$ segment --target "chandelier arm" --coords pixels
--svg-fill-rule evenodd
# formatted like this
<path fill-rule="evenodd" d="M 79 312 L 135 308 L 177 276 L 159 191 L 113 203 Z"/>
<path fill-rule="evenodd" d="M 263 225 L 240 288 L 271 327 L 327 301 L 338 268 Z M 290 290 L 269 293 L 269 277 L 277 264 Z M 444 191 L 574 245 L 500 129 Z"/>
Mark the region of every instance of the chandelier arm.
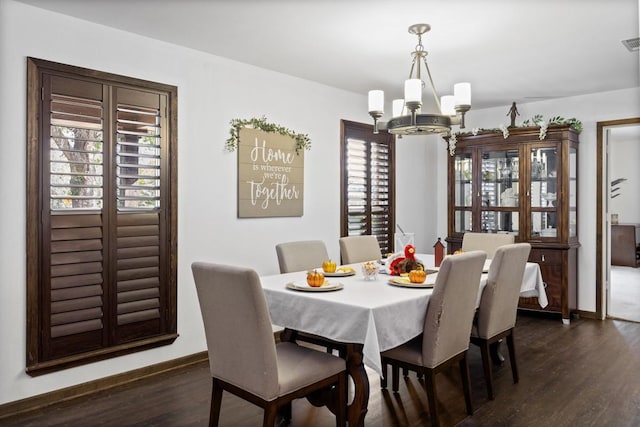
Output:
<path fill-rule="evenodd" d="M 414 72 L 416 62 L 416 58 L 415 55 L 412 61 L 409 76 L 408 78 L 410 79 L 414 78 L 412 77 Z"/>
<path fill-rule="evenodd" d="M 435 102 L 440 112 L 442 111 L 440 100 L 440 99 L 435 88 L 431 73 L 426 60 L 426 57 L 423 57 L 423 61 L 425 66 L 431 87 Z"/>

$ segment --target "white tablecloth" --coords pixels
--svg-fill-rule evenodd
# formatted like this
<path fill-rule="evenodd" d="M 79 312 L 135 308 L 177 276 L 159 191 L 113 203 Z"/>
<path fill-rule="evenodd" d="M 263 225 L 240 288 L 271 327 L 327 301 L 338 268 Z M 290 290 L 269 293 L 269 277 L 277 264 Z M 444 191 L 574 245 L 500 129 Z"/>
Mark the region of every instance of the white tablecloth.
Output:
<path fill-rule="evenodd" d="M 305 283 L 307 272 L 298 272 L 260 277 L 269 307 L 272 323 L 291 329 L 319 335 L 336 341 L 363 344 L 363 352 L 364 364 L 375 370 L 378 374 L 382 375 L 380 352 L 390 349 L 406 342 L 422 333 L 427 304 L 433 289 L 417 288 L 403 288 L 390 285 L 386 282 L 391 276 L 379 274 L 377 281 L 365 281 L 360 270 L 360 265 L 355 265 L 356 276 L 333 278 L 329 278 L 331 283 L 339 282 L 345 285 L 343 289 L 331 292 L 304 292 L 287 289 L 286 284 L 290 282 Z M 546 300 L 538 265 L 528 263 L 522 288 L 523 292 L 534 292 L 541 288 L 541 303 Z M 428 267 L 433 265 L 433 256 L 429 255 L 417 256 Z M 430 282 L 435 281 L 435 273 L 428 276 Z M 479 288 L 479 296 L 487 275 Z"/>

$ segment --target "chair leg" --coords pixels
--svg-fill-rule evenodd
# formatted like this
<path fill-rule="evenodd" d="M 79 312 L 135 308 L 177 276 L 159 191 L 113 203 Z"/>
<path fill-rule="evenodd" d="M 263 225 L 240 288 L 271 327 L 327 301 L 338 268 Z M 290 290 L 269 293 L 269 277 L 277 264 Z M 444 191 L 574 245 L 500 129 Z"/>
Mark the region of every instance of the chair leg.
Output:
<path fill-rule="evenodd" d="M 335 394 L 337 400 L 336 405 L 336 427 L 346 427 L 347 419 L 347 377 L 346 373 L 340 375 L 340 377 Z"/>
<path fill-rule="evenodd" d="M 265 408 L 264 410 L 263 423 L 263 427 L 274 427 L 277 416 L 278 410 L 276 406 L 272 404 L 268 404 Z"/>
<path fill-rule="evenodd" d="M 466 406 L 468 415 L 473 415 L 473 407 L 471 395 L 470 377 L 469 372 L 468 361 L 467 356 L 467 352 L 465 351 L 463 358 L 459 360 L 460 372 L 461 377 L 463 385 L 463 389 L 465 398 Z"/>
<path fill-rule="evenodd" d="M 429 408 L 430 413 L 431 425 L 435 427 L 439 426 L 439 423 L 437 407 L 437 398 L 435 386 L 435 373 L 432 369 L 428 369 L 424 374 L 426 385 L 427 393 Z"/>
<path fill-rule="evenodd" d="M 487 395 L 489 398 L 489 400 L 493 400 L 493 375 L 491 371 L 491 357 L 489 354 L 489 342 L 486 340 L 481 340 L 480 343 L 480 353 L 482 356 L 482 367 L 484 370 L 484 380 L 487 385 Z"/>
<path fill-rule="evenodd" d="M 288 423 L 291 421 L 292 415 L 292 402 L 290 401 L 281 406 L 277 411 L 284 420 Z"/>
<path fill-rule="evenodd" d="M 388 364 L 384 358 L 382 361 L 382 376 L 380 379 L 380 384 L 382 389 L 386 389 L 387 387 L 388 368 Z"/>
<path fill-rule="evenodd" d="M 212 380 L 212 392 L 210 409 L 209 426 L 212 427 L 217 427 L 219 422 L 219 418 L 221 405 L 222 395 L 223 389 L 214 377 Z"/>
<path fill-rule="evenodd" d="M 396 364 L 392 364 L 392 389 L 394 393 L 397 393 L 399 389 L 399 366 Z"/>
<path fill-rule="evenodd" d="M 519 382 L 519 376 L 517 367 L 514 340 L 514 331 L 515 330 L 511 329 L 510 333 L 507 337 L 507 343 L 509 354 L 511 367 L 512 371 L 513 380 L 514 384 Z"/>
<path fill-rule="evenodd" d="M 407 378 L 409 374 L 409 370 L 407 368 L 403 368 L 402 370 L 403 374 L 403 377 L 406 378 Z"/>

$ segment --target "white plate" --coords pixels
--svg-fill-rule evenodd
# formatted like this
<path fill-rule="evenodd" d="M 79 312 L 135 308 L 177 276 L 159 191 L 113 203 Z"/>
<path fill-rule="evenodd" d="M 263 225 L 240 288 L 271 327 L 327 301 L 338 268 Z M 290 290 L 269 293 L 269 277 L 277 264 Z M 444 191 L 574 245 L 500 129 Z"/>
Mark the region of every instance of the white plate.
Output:
<path fill-rule="evenodd" d="M 431 283 L 411 283 L 408 278 L 402 277 L 393 277 L 388 280 L 388 283 L 394 286 L 406 287 L 411 288 L 433 288 L 435 284 Z"/>
<path fill-rule="evenodd" d="M 356 274 L 355 270 L 353 271 L 340 271 L 336 270 L 336 271 L 332 273 L 324 272 L 323 273 L 325 277 L 345 277 L 352 276 Z"/>
<path fill-rule="evenodd" d="M 298 291 L 319 292 L 323 292 L 340 290 L 344 287 L 342 283 L 333 283 L 329 282 L 329 283 L 319 287 L 312 287 L 305 283 L 304 284 L 300 283 L 291 282 L 286 284 L 286 287 L 289 289 Z"/>

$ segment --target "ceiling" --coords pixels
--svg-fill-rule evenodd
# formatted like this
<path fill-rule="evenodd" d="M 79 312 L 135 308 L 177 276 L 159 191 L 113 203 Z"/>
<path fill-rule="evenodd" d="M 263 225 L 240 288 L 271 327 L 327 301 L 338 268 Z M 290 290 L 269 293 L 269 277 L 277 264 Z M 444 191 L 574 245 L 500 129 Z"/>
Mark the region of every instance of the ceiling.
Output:
<path fill-rule="evenodd" d="M 370 89 L 384 89 L 387 102 L 402 95 L 403 81 L 409 76 L 410 54 L 418 40 L 406 30 L 410 25 L 423 22 L 431 25 L 432 30 L 422 37 L 438 95 L 451 94 L 454 82 L 469 81 L 472 85 L 474 108 L 505 106 L 505 112 L 513 101 L 522 103 L 640 86 L 640 63 L 638 51 L 630 52 L 620 41 L 639 37 L 639 0 L 419 0 L 109 0 L 18 0 L 30 5 L 288 74 L 364 95 Z"/>

